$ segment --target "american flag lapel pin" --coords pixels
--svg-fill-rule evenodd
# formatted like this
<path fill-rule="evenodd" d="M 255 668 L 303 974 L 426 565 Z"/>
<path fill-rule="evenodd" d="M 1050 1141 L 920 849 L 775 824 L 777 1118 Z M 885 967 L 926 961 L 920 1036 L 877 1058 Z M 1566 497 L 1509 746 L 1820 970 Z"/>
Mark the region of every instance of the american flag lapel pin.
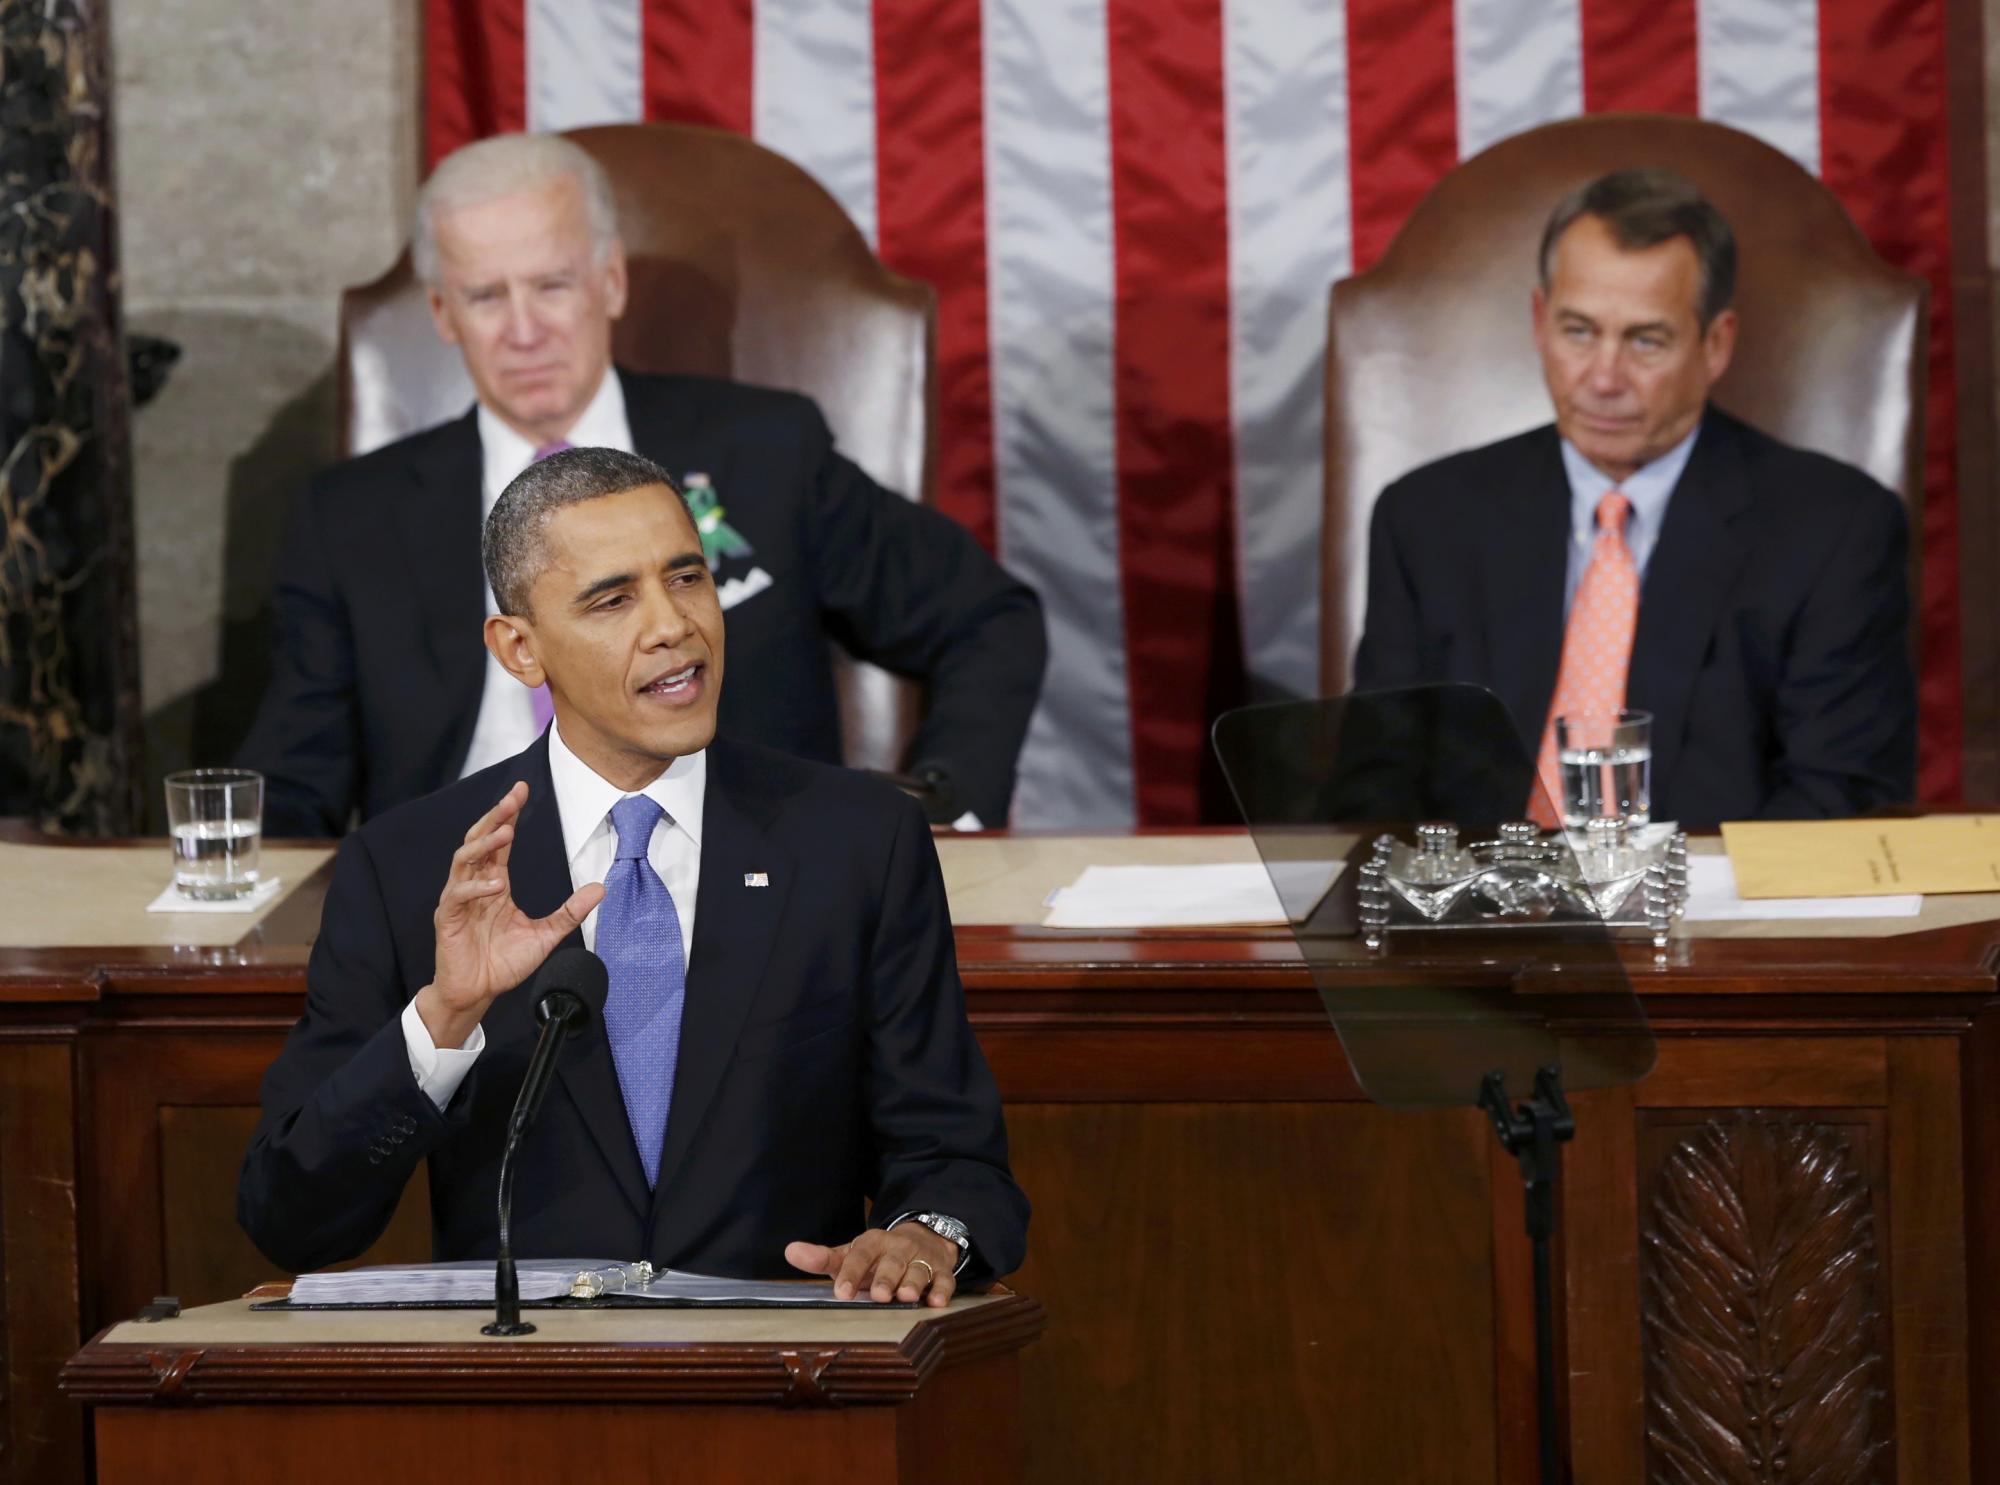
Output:
<path fill-rule="evenodd" d="M 750 872 L 744 874 L 743 882 L 746 887 L 757 888 L 768 887 L 769 883 L 768 874 L 764 872 Z"/>

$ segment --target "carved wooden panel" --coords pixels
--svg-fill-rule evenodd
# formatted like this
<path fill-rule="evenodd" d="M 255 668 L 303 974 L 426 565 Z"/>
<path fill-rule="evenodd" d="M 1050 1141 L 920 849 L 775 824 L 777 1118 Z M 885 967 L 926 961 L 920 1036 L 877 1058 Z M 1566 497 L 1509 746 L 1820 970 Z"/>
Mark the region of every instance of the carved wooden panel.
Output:
<path fill-rule="evenodd" d="M 1659 1160 L 1641 1218 L 1647 1480 L 1663 1485 L 1884 1485 L 1895 1477 L 1885 1285 L 1880 1269 L 1875 1161 L 1856 1145 L 1870 1134 L 1868 1127 L 1747 1111 L 1679 1131 Z"/>

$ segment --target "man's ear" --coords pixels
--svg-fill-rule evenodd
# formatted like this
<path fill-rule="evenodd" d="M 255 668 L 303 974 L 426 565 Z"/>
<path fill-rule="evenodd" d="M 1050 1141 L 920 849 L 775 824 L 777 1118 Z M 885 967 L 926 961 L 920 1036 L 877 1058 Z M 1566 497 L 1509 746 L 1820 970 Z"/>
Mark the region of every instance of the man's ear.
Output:
<path fill-rule="evenodd" d="M 606 276 L 606 310 L 608 318 L 615 321 L 621 317 L 627 305 L 629 286 L 627 261 L 622 239 L 613 238 L 603 270 Z"/>
<path fill-rule="evenodd" d="M 499 614 L 490 616 L 484 621 L 483 638 L 486 648 L 512 676 L 531 689 L 547 683 L 536 649 L 536 639 L 530 622 L 517 616 Z"/>
<path fill-rule="evenodd" d="M 446 344 L 455 345 L 459 344 L 459 337 L 447 311 L 444 295 L 436 284 L 426 285 L 426 298 L 436 332 Z"/>
<path fill-rule="evenodd" d="M 1720 379 L 1730 364 L 1736 340 L 1738 325 L 1737 311 L 1733 307 L 1722 310 L 1709 325 L 1704 335 L 1704 351 L 1708 380 L 1711 385 Z"/>

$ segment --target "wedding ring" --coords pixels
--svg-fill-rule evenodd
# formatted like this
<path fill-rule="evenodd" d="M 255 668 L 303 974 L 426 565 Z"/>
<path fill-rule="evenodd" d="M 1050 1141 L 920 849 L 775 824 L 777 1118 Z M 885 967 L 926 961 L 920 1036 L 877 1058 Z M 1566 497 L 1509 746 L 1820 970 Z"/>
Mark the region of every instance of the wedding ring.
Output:
<path fill-rule="evenodd" d="M 935 1281 L 935 1272 L 932 1266 L 925 1260 L 919 1257 L 911 1260 L 909 1266 L 913 1268 L 920 1265 L 926 1269 L 926 1283 L 924 1287 L 928 1288 Z"/>

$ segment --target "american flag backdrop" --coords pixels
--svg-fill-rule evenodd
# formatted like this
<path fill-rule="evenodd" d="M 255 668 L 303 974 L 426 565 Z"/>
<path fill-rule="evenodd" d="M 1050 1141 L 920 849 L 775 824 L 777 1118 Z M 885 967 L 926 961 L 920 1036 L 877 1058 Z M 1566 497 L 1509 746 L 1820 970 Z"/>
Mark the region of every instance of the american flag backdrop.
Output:
<path fill-rule="evenodd" d="M 1933 289 L 1923 635 L 1924 795 L 1949 798 L 1959 781 L 1959 655 L 1944 58 L 1945 0 L 427 0 L 427 140 L 431 160 L 484 133 L 650 119 L 701 122 L 747 133 L 806 167 L 838 199 L 890 267 L 937 286 L 943 414 L 939 500 L 1042 594 L 1051 627 L 1051 668 L 1022 763 L 1015 824 L 1175 824 L 1198 818 L 1207 722 L 1248 697 L 1316 693 L 1322 366 L 1328 285 L 1372 262 L 1425 191 L 1458 161 L 1514 132 L 1590 110 L 1692 113 L 1755 133 L 1824 178 L 1886 259 L 1927 276 Z"/>

